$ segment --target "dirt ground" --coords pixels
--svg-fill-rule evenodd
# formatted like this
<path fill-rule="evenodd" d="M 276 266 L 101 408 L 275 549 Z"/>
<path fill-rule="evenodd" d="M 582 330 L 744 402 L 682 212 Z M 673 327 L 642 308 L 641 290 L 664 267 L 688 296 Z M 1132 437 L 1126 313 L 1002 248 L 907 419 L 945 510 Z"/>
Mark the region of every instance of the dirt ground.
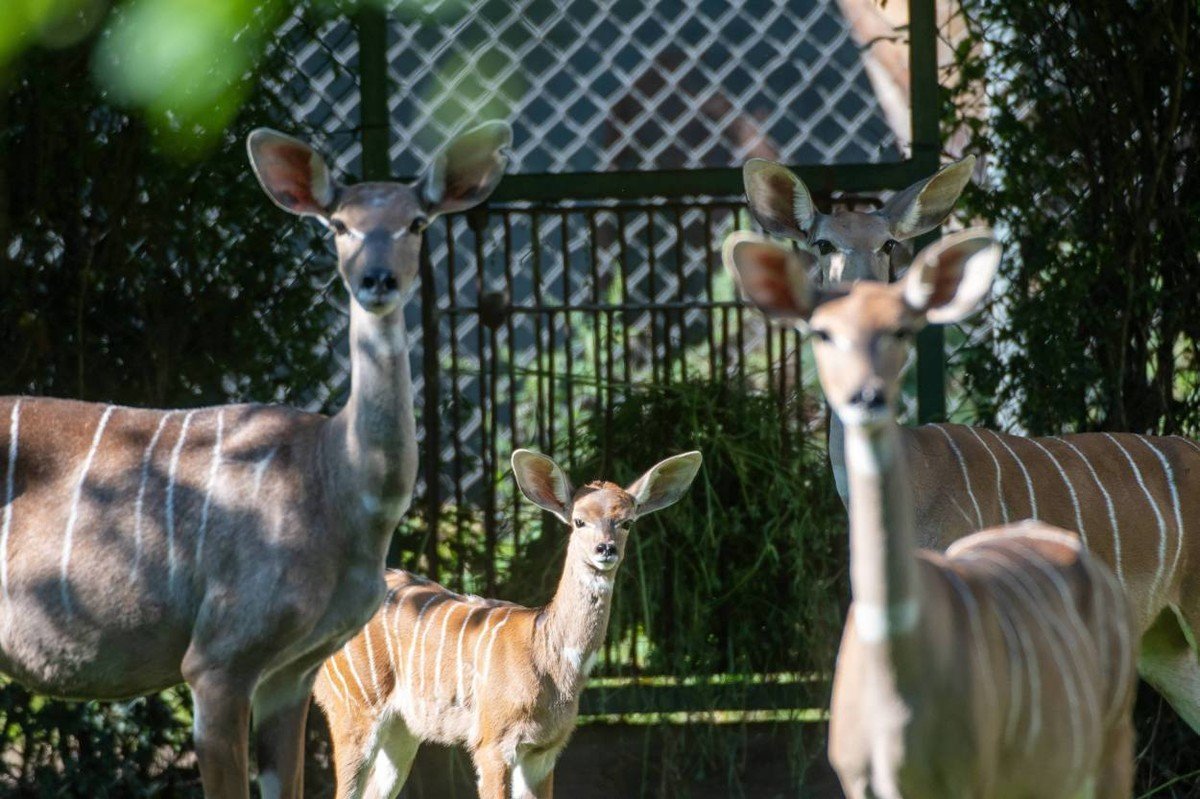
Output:
<path fill-rule="evenodd" d="M 812 762 L 800 788 L 793 784 L 789 763 L 789 749 L 796 746 L 796 727 L 773 724 L 721 729 L 720 735 L 730 737 L 729 746 L 739 753 L 731 779 L 723 768 L 719 774 L 677 774 L 685 788 L 663 788 L 664 763 L 676 764 L 690 760 L 687 756 L 665 756 L 668 749 L 679 746 L 668 728 L 612 724 L 584 726 L 578 729 L 557 765 L 555 783 L 555 799 L 734 799 L 739 796 L 748 799 L 839 799 L 842 795 L 817 742 L 800 741 Z M 468 758 L 461 751 L 429 745 L 422 747 L 402 799 L 475 799 L 474 777 Z M 675 765 L 677 772 L 688 768 Z"/>

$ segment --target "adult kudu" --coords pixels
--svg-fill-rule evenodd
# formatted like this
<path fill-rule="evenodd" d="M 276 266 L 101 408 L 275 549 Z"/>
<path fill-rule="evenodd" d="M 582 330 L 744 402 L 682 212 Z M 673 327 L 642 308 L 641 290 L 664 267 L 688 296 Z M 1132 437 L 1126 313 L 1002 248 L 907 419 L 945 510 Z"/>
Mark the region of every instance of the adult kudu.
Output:
<path fill-rule="evenodd" d="M 273 202 L 291 213 L 318 218 L 335 233 L 339 273 L 350 294 L 351 391 L 346 406 L 332 417 L 277 406 L 245 405 L 166 411 L 30 397 L 0 398 L 0 669 L 38 692 L 67 697 L 114 699 L 152 692 L 186 681 L 195 699 L 195 744 L 206 797 L 248 797 L 248 747 L 252 714 L 263 797 L 297 797 L 301 794 L 304 726 L 316 670 L 370 618 L 384 597 L 384 558 L 392 532 L 410 502 L 418 462 L 404 308 L 416 277 L 422 230 L 435 215 L 468 209 L 486 198 L 502 176 L 512 131 L 493 121 L 452 140 L 416 183 L 337 184 L 321 156 L 299 140 L 263 128 L 250 134 L 247 147 L 255 173 Z"/>

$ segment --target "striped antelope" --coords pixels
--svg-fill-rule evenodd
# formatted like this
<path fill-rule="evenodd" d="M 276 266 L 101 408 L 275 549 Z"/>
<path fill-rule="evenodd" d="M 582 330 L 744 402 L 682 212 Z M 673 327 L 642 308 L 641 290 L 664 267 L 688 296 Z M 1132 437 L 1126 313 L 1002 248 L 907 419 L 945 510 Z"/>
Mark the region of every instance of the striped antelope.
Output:
<path fill-rule="evenodd" d="M 988 529 L 957 541 L 944 555 L 916 548 L 914 489 L 894 413 L 913 332 L 927 322 L 952 323 L 971 313 L 989 289 L 1001 250 L 986 231 L 965 231 L 922 251 L 900 284 L 861 282 L 849 287 L 818 288 L 805 271 L 816 261 L 749 233 L 735 233 L 725 242 L 725 260 L 748 296 L 812 335 L 819 377 L 828 400 L 845 425 L 850 504 L 850 566 L 852 601 L 834 675 L 829 754 L 848 797 L 1042 797 L 1046 799 L 1131 796 L 1133 759 L 1132 710 L 1137 646 L 1130 603 L 1109 567 L 1084 549 L 1078 536 L 1034 520 Z"/>
<path fill-rule="evenodd" d="M 1014 436 L 962 425 L 936 424 L 899 430 L 915 495 L 915 516 L 920 545 L 941 549 L 976 530 L 1030 517 L 1079 532 L 1086 546 L 1113 569 L 1133 603 L 1137 629 L 1142 636 L 1139 671 L 1196 731 L 1200 730 L 1200 576 L 1200 446 L 1188 439 L 1127 434 L 1089 433 L 1037 438 Z M 837 281 L 836 259 L 847 263 L 844 279 L 885 280 L 887 272 L 879 265 L 868 271 L 848 266 L 876 258 L 885 234 L 877 218 L 845 212 L 813 217 L 808 193 L 800 179 L 777 164 L 751 161 L 743 171 L 752 213 L 771 233 L 815 244 L 823 253 L 818 263 L 827 281 Z M 924 231 L 945 217 L 969 175 L 969 157 L 895 196 L 876 217 L 891 219 L 908 217 L 919 222 L 892 235 Z M 830 421 L 829 453 L 839 493 L 849 505 L 843 426 L 835 414 Z M 769 305 L 759 304 L 768 316 L 778 315 Z M 1192 520 L 1192 533 L 1185 533 L 1185 520 Z"/>
<path fill-rule="evenodd" d="M 510 130 L 496 122 L 467 133 L 446 148 L 419 183 L 335 184 L 323 159 L 304 143 L 270 130 L 255 130 L 248 139 L 250 161 L 265 191 L 285 211 L 318 218 L 335 232 L 339 273 L 350 292 L 351 390 L 346 406 L 331 418 L 282 407 L 237 405 L 191 410 L 157 411 L 30 397 L 0 399 L 0 491 L 5 492 L 0 521 L 0 669 L 37 691 L 66 697 L 121 698 L 159 690 L 186 680 L 195 698 L 195 742 L 205 794 L 210 797 L 248 797 L 249 720 L 254 717 L 261 795 L 300 797 L 304 726 L 316 671 L 375 612 L 384 595 L 383 560 L 394 528 L 410 502 L 418 462 L 403 309 L 417 272 L 421 230 L 435 214 L 467 208 L 487 197 L 502 175 Z"/>
<path fill-rule="evenodd" d="M 605 636 L 615 576 L 624 554 L 629 527 L 635 519 L 675 503 L 691 484 L 701 464 L 701 453 L 691 452 L 662 460 L 626 489 L 609 482 L 594 482 L 574 491 L 565 473 L 549 457 L 519 449 L 511 458 L 518 485 L 529 500 L 560 518 L 571 530 L 563 572 L 552 601 L 536 610 L 505 602 L 458 595 L 430 581 L 400 570 L 388 574 L 388 596 L 382 608 L 358 636 L 326 662 L 316 681 L 315 695 L 329 722 L 334 751 L 338 797 L 394 798 L 405 781 L 421 741 L 468 747 L 478 772 L 480 799 L 550 799 L 554 764 L 575 726 L 580 695 Z"/>

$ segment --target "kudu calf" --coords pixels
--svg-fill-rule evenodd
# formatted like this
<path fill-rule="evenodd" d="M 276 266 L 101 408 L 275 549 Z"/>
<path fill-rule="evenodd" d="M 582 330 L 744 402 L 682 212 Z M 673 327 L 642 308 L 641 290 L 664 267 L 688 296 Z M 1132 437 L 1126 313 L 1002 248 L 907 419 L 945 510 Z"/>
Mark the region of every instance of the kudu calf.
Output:
<path fill-rule="evenodd" d="M 816 261 L 748 233 L 734 233 L 725 243 L 724 257 L 745 293 L 774 316 L 810 333 L 824 394 L 846 427 L 846 463 L 849 476 L 851 609 L 838 655 L 832 699 L 829 756 L 848 796 L 853 799 L 1042 797 L 1046 799 L 1131 796 L 1133 759 L 1131 709 L 1134 695 L 1137 642 L 1130 605 L 1111 570 L 1082 547 L 1079 537 L 1035 520 L 991 529 L 960 539 L 944 555 L 917 550 L 911 478 L 895 415 L 903 370 L 914 333 L 926 323 L 954 323 L 973 311 L 989 289 L 1001 251 L 987 232 L 970 231 L 947 238 L 921 252 L 900 283 L 859 282 L 852 286 L 816 287 L 807 272 Z"/>
<path fill-rule="evenodd" d="M 702 462 L 697 451 L 662 460 L 626 489 L 609 482 L 594 482 L 574 491 L 565 473 L 547 456 L 519 449 L 512 458 L 514 474 L 525 497 L 567 523 L 571 533 L 558 589 L 548 605 L 536 609 L 454 593 L 433 582 L 403 571 L 389 572 L 387 601 L 363 631 L 327 662 L 317 678 L 315 695 L 329 722 L 334 749 L 338 797 L 393 798 L 405 782 L 420 741 L 466 745 L 478 771 L 480 799 L 550 799 L 554 764 L 575 726 L 580 694 L 605 636 L 615 576 L 623 558 L 629 527 L 635 519 L 675 503 L 691 484 Z"/>
<path fill-rule="evenodd" d="M 319 219 L 335 233 L 339 273 L 350 294 L 351 391 L 346 406 L 332 418 L 283 407 L 252 405 L 161 411 L 31 397 L 0 398 L 3 510 L 0 528 L 0 669 L 37 691 L 61 697 L 128 698 L 187 681 L 195 700 L 195 743 L 205 792 L 208 797 L 248 797 L 248 736 L 253 714 L 263 796 L 300 796 L 304 725 L 316 669 L 374 614 L 384 595 L 383 561 L 393 529 L 410 502 L 418 459 L 403 308 L 416 277 L 422 229 L 437 214 L 469 208 L 487 197 L 502 175 L 511 134 L 507 125 L 491 122 L 450 142 L 419 182 L 338 185 L 320 155 L 300 141 L 263 128 L 250 134 L 248 148 L 253 169 L 270 197 L 286 211 Z"/>

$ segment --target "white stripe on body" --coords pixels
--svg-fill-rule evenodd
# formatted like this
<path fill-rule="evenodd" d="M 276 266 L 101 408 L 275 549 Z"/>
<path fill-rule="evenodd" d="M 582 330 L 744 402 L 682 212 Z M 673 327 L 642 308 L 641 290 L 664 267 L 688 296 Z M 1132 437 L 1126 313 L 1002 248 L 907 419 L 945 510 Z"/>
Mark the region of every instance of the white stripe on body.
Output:
<path fill-rule="evenodd" d="M 17 465 L 20 412 L 21 399 L 17 399 L 14 403 L 10 415 L 9 444 L 6 477 L 6 497 L 2 523 L 0 523 L 0 584 L 5 602 L 5 613 L 6 627 L 11 624 L 11 601 L 8 580 L 8 543 L 12 525 L 15 482 L 15 470 Z"/>
<path fill-rule="evenodd" d="M 72 611 L 68 581 L 74 529 L 78 516 L 78 508 L 87 476 L 95 457 L 106 425 L 115 408 L 109 404 L 105 409 L 96 428 L 91 445 L 81 469 L 74 491 L 65 529 L 60 568 L 60 588 L 62 605 L 68 612 Z"/>
<path fill-rule="evenodd" d="M 257 500 L 260 491 L 264 476 L 269 466 L 277 452 L 278 446 L 271 448 L 267 453 L 255 466 L 253 472 L 253 478 L 252 499 Z"/>
<path fill-rule="evenodd" d="M 1010 520 L 1009 512 L 1004 498 L 1004 494 L 1002 486 L 1002 471 L 998 459 L 974 427 L 968 427 L 968 429 L 990 457 L 994 465 L 996 476 L 996 491 L 998 500 L 1002 514 L 1002 523 L 1007 524 Z"/>
<path fill-rule="evenodd" d="M 372 625 L 369 623 L 363 627 L 364 647 L 367 652 L 368 665 L 371 682 L 375 692 L 377 698 L 381 693 L 374 653 L 374 649 L 371 638 L 371 629 Z"/>
<path fill-rule="evenodd" d="M 455 699 L 456 703 L 462 705 L 466 705 L 466 694 L 463 676 L 465 662 L 463 648 L 465 633 L 467 629 L 470 618 L 482 607 L 473 607 L 464 617 L 459 633 L 457 647 L 457 691 Z"/>
<path fill-rule="evenodd" d="M 987 430 L 1005 449 L 1017 464 L 1023 475 L 1027 488 L 1031 509 L 1030 518 L 1034 519 L 1038 519 L 1036 497 L 1030 475 L 1025 465 L 1008 444 L 999 434 L 991 430 Z"/>
<path fill-rule="evenodd" d="M 1109 493 L 1092 465 L 1080 449 L 1073 444 L 1060 437 L 1054 438 L 1072 449 L 1088 469 L 1094 481 L 1101 492 L 1104 499 L 1113 534 L 1115 569 L 1118 581 L 1124 586 L 1124 580 L 1119 525 L 1115 510 L 1115 506 Z"/>
<path fill-rule="evenodd" d="M 420 661 L 418 669 L 418 673 L 420 680 L 420 686 L 419 690 L 422 696 L 425 696 L 427 682 L 428 642 L 431 628 L 435 626 L 437 612 L 441 611 L 445 614 L 444 607 L 452 607 L 455 601 L 452 596 L 444 595 L 444 601 L 431 611 L 430 618 L 419 643 L 420 651 Z"/>
<path fill-rule="evenodd" d="M 493 612 L 499 609 L 499 606 L 488 607 L 484 618 L 484 622 L 475 642 L 473 657 L 471 663 L 472 668 L 471 679 L 471 692 L 473 700 L 478 697 L 478 692 L 475 687 L 476 681 L 479 677 L 480 671 L 479 665 L 480 661 L 480 651 L 488 632 L 488 626 L 491 624 Z"/>
<path fill-rule="evenodd" d="M 978 656 L 979 667 L 987 674 L 981 674 L 982 680 L 987 687 L 988 697 L 990 701 L 990 712 L 994 712 L 998 707 L 999 701 L 991 661 L 985 645 L 986 641 L 983 630 L 979 606 L 970 587 L 953 568 L 943 568 L 941 572 L 952 586 L 967 612 L 973 646 Z"/>
<path fill-rule="evenodd" d="M 515 608 L 509 608 L 498 625 L 496 625 L 492 632 L 491 638 L 488 645 L 482 679 L 483 684 L 486 686 L 490 670 L 492 655 L 497 636 L 499 632 L 507 623 Z"/>
<path fill-rule="evenodd" d="M 465 606 L 465 604 L 456 600 L 451 607 L 444 615 L 434 668 L 435 672 L 433 695 L 435 699 L 440 698 L 443 659 L 449 621 L 457 607 L 461 606 Z"/>
<path fill-rule="evenodd" d="M 1014 596 L 1024 599 L 1022 619 L 1027 620 L 1032 617 L 1045 633 L 1045 639 L 1067 694 L 1068 712 L 1071 727 L 1072 761 L 1074 769 L 1080 768 L 1083 760 L 1082 740 L 1083 730 L 1079 698 L 1074 680 L 1068 678 L 1064 650 L 1072 649 L 1072 644 L 1065 632 L 1058 629 L 1044 613 L 1045 597 L 1036 582 L 1031 586 L 1027 579 L 1029 575 L 1022 567 L 1014 568 L 1007 553 L 996 550 L 978 550 L 971 554 L 977 558 L 994 563 L 998 568 L 996 584 L 1012 592 Z M 996 561 L 995 556 L 1003 557 L 1003 562 Z M 1035 742 L 1031 738 L 1029 744 L 1031 748 Z M 1013 586 L 1020 588 L 1019 594 Z"/>
<path fill-rule="evenodd" d="M 130 572 L 130 581 L 136 579 L 140 565 L 142 553 L 143 535 L 143 519 L 144 501 L 150 473 L 154 450 L 169 419 L 175 414 L 171 411 L 163 414 L 149 443 L 143 455 L 138 493 L 135 502 L 135 550 L 133 562 Z"/>
<path fill-rule="evenodd" d="M 1156 455 L 1164 470 L 1164 475 L 1170 494 L 1177 534 L 1176 549 L 1170 574 L 1167 580 L 1168 586 L 1172 583 L 1177 572 L 1179 560 L 1181 556 L 1184 531 L 1180 504 L 1173 470 L 1164 455 L 1143 436 L 1136 437 L 1152 452 Z"/>
<path fill-rule="evenodd" d="M 1043 452 L 1055 468 L 1066 486 L 1073 506 L 1076 520 L 1076 528 L 1086 548 L 1088 542 L 1088 538 L 1086 533 L 1079 500 L 1075 489 L 1058 459 L 1045 447 L 1035 439 L 1029 438 L 1029 442 Z"/>
<path fill-rule="evenodd" d="M 202 567 L 201 561 L 208 523 L 213 492 L 216 485 L 218 472 L 221 462 L 221 451 L 223 435 L 223 409 L 217 411 L 216 431 L 207 480 L 205 497 L 202 506 L 194 558 L 195 568 L 199 571 Z"/>
<path fill-rule="evenodd" d="M 413 678 L 416 652 L 418 648 L 421 626 L 426 612 L 434 601 L 444 596 L 442 592 L 435 590 L 422 606 L 419 611 L 415 620 L 412 635 L 412 641 L 409 651 L 406 670 L 404 675 L 405 689 L 405 694 L 409 696 L 410 702 L 414 698 L 413 691 L 414 682 Z"/>
<path fill-rule="evenodd" d="M 973 491 L 966 463 L 962 452 L 957 443 L 945 428 L 940 425 L 933 426 L 944 436 L 956 459 L 965 484 L 968 495 L 975 512 L 978 524 L 977 529 L 984 527 L 980 506 Z"/>
<path fill-rule="evenodd" d="M 1166 525 L 1165 519 L 1153 499 L 1145 483 L 1141 472 L 1125 447 L 1110 434 L 1103 433 L 1120 451 L 1131 468 L 1138 484 L 1155 514 L 1159 530 L 1159 562 L 1147 598 L 1148 614 L 1152 616 L 1159 587 L 1165 567 Z"/>
<path fill-rule="evenodd" d="M 341 683 L 345 698 L 345 703 L 349 709 L 351 705 L 352 695 L 349 685 L 341 671 L 336 665 L 336 658 L 329 658 L 326 663 L 330 670 L 338 679 Z"/>
<path fill-rule="evenodd" d="M 352 639 L 343 649 L 344 659 L 351 676 L 362 694 L 364 702 L 370 707 L 374 707 L 374 702 L 358 672 L 355 666 L 352 653 L 352 645 L 356 639 Z"/>
<path fill-rule="evenodd" d="M 172 452 L 168 472 L 168 483 L 166 495 L 166 518 L 169 584 L 173 586 L 176 567 L 175 544 L 175 523 L 174 502 L 176 475 L 179 460 L 184 444 L 191 419 L 195 411 L 189 411 L 184 416 L 179 435 Z"/>

